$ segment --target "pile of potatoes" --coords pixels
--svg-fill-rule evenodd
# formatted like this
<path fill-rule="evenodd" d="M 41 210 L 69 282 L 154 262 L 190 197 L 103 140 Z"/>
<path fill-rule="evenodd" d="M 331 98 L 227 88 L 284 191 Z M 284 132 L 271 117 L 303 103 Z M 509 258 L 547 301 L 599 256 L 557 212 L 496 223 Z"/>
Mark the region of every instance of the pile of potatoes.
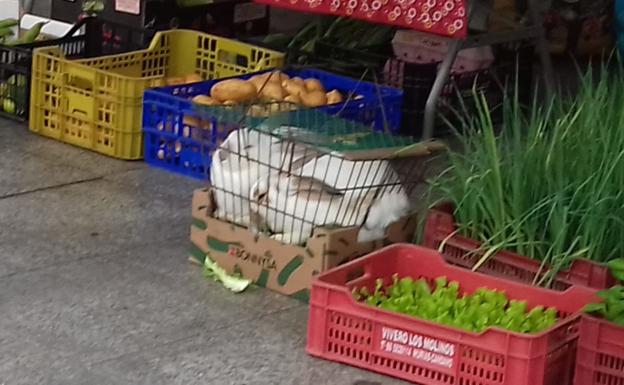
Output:
<path fill-rule="evenodd" d="M 280 71 L 274 71 L 254 76 L 247 80 L 235 79 L 229 79 L 220 81 L 213 86 L 209 95 L 198 95 L 191 99 L 194 103 L 206 106 L 219 106 L 252 105 L 248 113 L 252 116 L 267 116 L 274 112 L 291 110 L 301 106 L 313 108 L 343 102 L 344 96 L 337 90 L 327 91 L 319 80 L 314 78 L 304 79 L 297 77 L 290 78 L 287 74 Z M 182 127 L 173 127 L 172 122 L 157 124 L 158 130 L 178 133 L 181 128 L 182 137 L 196 136 L 199 141 L 203 130 L 210 131 L 212 128 L 210 123 L 190 116 L 184 116 Z M 163 78 L 163 83 L 170 86 L 177 85 L 183 85 L 202 81 L 200 75 L 191 74 L 187 76 Z M 169 156 L 179 154 L 182 150 L 182 144 L 179 140 L 168 146 L 163 143 L 157 152 L 157 157 L 162 160 Z M 356 95 L 354 99 L 361 99 L 362 95 Z M 201 128 L 202 130 L 192 130 L 192 128 Z"/>
<path fill-rule="evenodd" d="M 278 104 L 282 103 L 313 108 L 342 102 L 345 97 L 337 90 L 327 91 L 319 80 L 314 78 L 304 79 L 297 77 L 290 78 L 287 74 L 280 71 L 274 71 L 254 76 L 247 80 L 235 79 L 229 79 L 218 82 L 212 88 L 209 95 L 198 95 L 191 100 L 195 103 L 208 106 L 250 104 L 258 102 L 259 106 L 263 103 L 275 103 L 276 107 L 271 107 L 279 109 Z"/>

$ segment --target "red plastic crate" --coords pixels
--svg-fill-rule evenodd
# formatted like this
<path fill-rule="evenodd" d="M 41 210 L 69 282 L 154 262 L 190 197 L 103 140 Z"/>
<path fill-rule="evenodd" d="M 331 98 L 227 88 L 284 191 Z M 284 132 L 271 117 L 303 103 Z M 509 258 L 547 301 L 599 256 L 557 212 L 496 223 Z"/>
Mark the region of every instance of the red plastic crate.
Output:
<path fill-rule="evenodd" d="M 579 333 L 578 350 L 574 385 L 624 385 L 624 327 L 584 314 L 581 318 Z"/>
<path fill-rule="evenodd" d="M 445 259 L 449 262 L 456 265 L 471 269 L 482 256 L 484 252 L 473 252 L 481 247 L 481 243 L 469 238 L 456 234 L 452 235 L 457 229 L 453 215 L 453 207 L 449 203 L 430 210 L 428 214 L 424 231 L 423 246 L 437 250 L 444 241 L 444 246 L 441 251 Z M 553 282 L 552 289 L 562 291 L 573 285 L 578 285 L 596 289 L 603 289 L 613 286 L 616 281 L 612 276 L 606 266 L 586 259 L 576 259 L 569 269 L 560 271 Z M 524 256 L 508 251 L 500 251 L 483 264 L 479 271 L 491 275 L 502 277 L 519 282 L 532 283 L 540 270 L 540 262 Z M 542 274 L 547 268 L 541 268 Z"/>
<path fill-rule="evenodd" d="M 395 244 L 319 275 L 312 285 L 308 329 L 307 352 L 314 356 L 359 367 L 406 380 L 427 385 L 568 385 L 572 383 L 577 338 L 578 312 L 585 304 L 596 300 L 595 291 L 589 288 L 573 287 L 564 292 L 557 292 L 485 275 L 447 264 L 436 251 L 413 245 Z M 539 305 L 556 307 L 560 312 L 561 320 L 551 328 L 538 334 L 520 334 L 493 327 L 481 333 L 473 333 L 369 306 L 354 300 L 351 289 L 365 286 L 373 290 L 376 278 L 381 278 L 389 285 L 395 272 L 401 277 L 433 279 L 442 275 L 459 282 L 462 292 L 472 292 L 481 287 L 504 290 L 511 299 L 527 300 L 530 307 Z"/>
<path fill-rule="evenodd" d="M 405 28 L 418 30 L 459 39 L 466 37 L 468 27 L 467 14 L 467 8 L 464 0 L 255 0 L 255 2 L 309 13 L 316 13 L 354 18 L 374 23 L 393 25 Z"/>

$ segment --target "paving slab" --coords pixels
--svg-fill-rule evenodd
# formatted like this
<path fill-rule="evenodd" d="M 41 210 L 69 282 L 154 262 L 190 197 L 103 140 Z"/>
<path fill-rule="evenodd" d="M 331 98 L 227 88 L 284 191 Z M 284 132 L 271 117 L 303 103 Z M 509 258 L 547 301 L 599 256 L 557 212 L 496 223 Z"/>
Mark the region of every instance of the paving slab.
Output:
<path fill-rule="evenodd" d="M 53 349 L 55 357 L 78 360 L 87 363 L 103 360 L 169 343 L 211 330 L 222 328 L 254 318 L 253 309 L 241 306 L 228 300 L 228 296 L 215 284 L 208 282 L 198 274 L 193 281 L 181 282 L 163 275 L 156 275 L 137 266 L 122 264 L 109 258 L 101 257 L 14 275 L 0 280 L 2 316 L 0 325 L 19 339 L 25 336 L 47 349 Z"/>
<path fill-rule="evenodd" d="M 91 176 L 100 176 L 107 175 L 119 171 L 141 168 L 147 168 L 146 164 L 140 161 L 126 161 L 116 159 L 49 138 L 37 135 L 29 131 L 25 125 L 17 125 L 0 126 L 0 148 L 6 148 L 16 150 L 23 154 L 26 154 L 37 157 L 47 164 L 55 166 L 68 166 L 91 174 Z"/>
<path fill-rule="evenodd" d="M 89 183 L 77 184 L 60 188 L 47 190 L 0 200 L 0 225 L 4 230 L 0 232 L 0 251 L 5 255 L 0 264 L 8 262 L 22 269 L 26 269 L 64 262 L 99 253 L 120 250 L 135 245 L 145 244 L 161 239 L 169 239 L 186 235 L 190 215 L 187 205 L 180 201 L 133 193 L 132 189 L 126 189 L 113 183 L 99 180 Z"/>
<path fill-rule="evenodd" d="M 403 382 L 358 369 L 313 358 L 304 352 L 307 312 L 304 306 L 276 313 L 225 329 L 208 332 L 199 337 L 182 341 L 177 344 L 118 358 L 93 366 L 99 369 L 115 373 L 120 383 L 163 385 L 219 384 L 238 385 L 252 384 L 257 385 L 356 385 L 360 384 L 377 385 L 405 384 Z"/>
<path fill-rule="evenodd" d="M 43 158 L 19 151 L 18 149 L 3 148 L 0 145 L 0 152 L 3 158 L 0 162 L 0 198 L 10 196 L 17 195 L 50 187 L 70 184 L 93 179 L 93 175 L 87 171 L 63 165 L 61 166 L 53 164 Z"/>
<path fill-rule="evenodd" d="M 54 349 L 48 349 L 40 345 L 22 342 L 11 345 L 0 345 L 0 384 L 13 385 L 84 385 L 88 384 L 109 385 L 119 385 L 112 380 L 113 374 L 104 372 L 100 369 L 90 367 L 76 359 L 67 359 L 59 357 Z"/>

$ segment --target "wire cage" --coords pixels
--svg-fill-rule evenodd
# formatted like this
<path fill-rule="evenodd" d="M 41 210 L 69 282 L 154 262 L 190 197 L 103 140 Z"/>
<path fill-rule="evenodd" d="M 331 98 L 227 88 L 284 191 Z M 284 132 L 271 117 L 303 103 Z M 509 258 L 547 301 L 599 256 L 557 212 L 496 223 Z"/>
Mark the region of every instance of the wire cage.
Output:
<path fill-rule="evenodd" d="M 258 117 L 257 113 L 247 114 L 240 128 L 231 132 L 213 153 L 210 176 L 216 208 L 215 216 L 219 219 L 247 227 L 256 234 L 263 234 L 286 244 L 304 244 L 316 227 L 361 227 L 357 241 L 363 242 L 384 239 L 386 227 L 412 212 L 417 185 L 424 181 L 428 160 L 444 148 L 439 142 L 415 143 L 412 139 L 373 131 L 369 127 L 312 109 L 285 110 L 282 105 L 267 117 Z"/>
<path fill-rule="evenodd" d="M 222 79 L 215 79 L 197 83 L 164 87 L 146 91 L 143 100 L 143 131 L 145 135 L 145 159 L 151 165 L 199 179 L 209 179 L 209 171 L 212 160 L 212 152 L 230 131 L 240 126 L 242 117 L 249 123 L 258 122 L 272 114 L 302 108 L 313 108 L 330 115 L 365 125 L 371 130 L 395 134 L 400 125 L 401 90 L 327 72 L 300 66 L 275 68 Z M 309 103 L 312 96 L 316 96 L 316 106 L 310 107 L 303 96 L 305 91 Z M 242 98 L 236 92 L 242 90 L 251 91 Z M 233 86 L 228 95 L 218 91 Z M 230 97 L 237 100 L 224 100 Z"/>

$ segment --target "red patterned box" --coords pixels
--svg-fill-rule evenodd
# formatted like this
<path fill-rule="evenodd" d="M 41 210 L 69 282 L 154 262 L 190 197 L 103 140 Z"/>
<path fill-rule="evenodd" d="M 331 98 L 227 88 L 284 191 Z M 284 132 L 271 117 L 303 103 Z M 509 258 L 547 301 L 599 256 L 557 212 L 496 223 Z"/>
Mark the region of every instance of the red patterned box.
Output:
<path fill-rule="evenodd" d="M 465 37 L 467 33 L 467 14 L 465 0 L 254 0 L 259 3 L 306 12 L 350 17 L 374 23 L 388 24 L 459 39 Z"/>

